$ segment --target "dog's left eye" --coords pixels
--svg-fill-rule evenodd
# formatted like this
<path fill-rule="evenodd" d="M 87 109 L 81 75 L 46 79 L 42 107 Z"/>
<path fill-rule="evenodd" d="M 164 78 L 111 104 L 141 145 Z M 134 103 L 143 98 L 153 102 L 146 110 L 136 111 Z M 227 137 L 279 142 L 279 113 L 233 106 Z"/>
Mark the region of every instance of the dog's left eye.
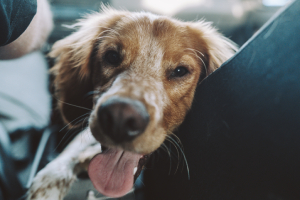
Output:
<path fill-rule="evenodd" d="M 174 77 L 182 77 L 188 73 L 189 72 L 187 68 L 183 66 L 181 66 L 177 67 L 172 73 L 171 76 Z"/>
<path fill-rule="evenodd" d="M 104 58 L 109 64 L 116 65 L 120 63 L 121 62 L 121 58 L 119 53 L 115 51 L 111 50 L 107 52 L 106 53 L 104 57 Z"/>

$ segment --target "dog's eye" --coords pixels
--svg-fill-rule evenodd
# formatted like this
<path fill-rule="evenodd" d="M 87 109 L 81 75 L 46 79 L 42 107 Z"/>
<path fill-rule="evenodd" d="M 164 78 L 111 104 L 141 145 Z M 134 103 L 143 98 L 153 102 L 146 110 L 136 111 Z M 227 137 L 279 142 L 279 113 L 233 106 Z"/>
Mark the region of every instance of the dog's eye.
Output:
<path fill-rule="evenodd" d="M 182 66 L 177 67 L 172 73 L 171 76 L 174 77 L 182 77 L 188 73 L 189 72 L 187 68 Z"/>
<path fill-rule="evenodd" d="M 121 62 L 121 58 L 118 52 L 111 50 L 105 53 L 107 54 L 105 54 L 104 58 L 109 64 L 116 65 L 120 63 Z"/>

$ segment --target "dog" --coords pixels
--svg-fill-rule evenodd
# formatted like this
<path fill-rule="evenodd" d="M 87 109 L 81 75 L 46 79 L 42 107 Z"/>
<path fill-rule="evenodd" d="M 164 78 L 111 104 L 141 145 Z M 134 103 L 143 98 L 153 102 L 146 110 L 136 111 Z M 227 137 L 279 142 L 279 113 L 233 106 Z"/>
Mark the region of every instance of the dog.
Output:
<path fill-rule="evenodd" d="M 133 186 L 134 181 L 141 171 L 148 157 L 163 144 L 164 140 L 182 123 L 188 111 L 191 107 L 196 87 L 206 77 L 234 54 L 237 49 L 236 45 L 217 31 L 210 23 L 204 21 L 192 22 L 184 22 L 164 16 L 160 16 L 146 12 L 137 12 L 119 11 L 109 8 L 103 8 L 102 12 L 90 14 L 73 26 L 79 28 L 73 34 L 55 43 L 49 55 L 57 60 L 51 71 L 56 77 L 54 81 L 59 102 L 58 106 L 64 121 L 71 127 L 77 127 L 82 125 L 82 118 L 89 116 L 88 127 L 71 142 L 61 154 L 37 174 L 28 192 L 27 200 L 40 199 L 38 200 L 63 199 L 71 185 L 76 179 L 76 175 L 83 170 L 87 170 L 90 178 L 97 190 L 104 195 L 111 197 L 120 197 L 126 194 Z M 92 94 L 92 98 L 87 97 Z"/>

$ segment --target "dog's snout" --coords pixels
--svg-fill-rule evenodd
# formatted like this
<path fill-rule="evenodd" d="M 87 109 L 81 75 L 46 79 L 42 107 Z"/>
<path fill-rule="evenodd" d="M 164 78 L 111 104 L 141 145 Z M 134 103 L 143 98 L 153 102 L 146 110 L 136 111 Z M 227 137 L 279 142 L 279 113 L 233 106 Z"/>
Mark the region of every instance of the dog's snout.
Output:
<path fill-rule="evenodd" d="M 144 105 L 139 101 L 126 98 L 116 97 L 118 98 L 111 98 L 101 105 L 97 113 L 99 121 L 98 122 L 104 134 L 111 138 L 114 142 L 119 143 L 132 140 L 139 135 L 143 133 L 147 126 L 149 121 L 149 115 Z"/>

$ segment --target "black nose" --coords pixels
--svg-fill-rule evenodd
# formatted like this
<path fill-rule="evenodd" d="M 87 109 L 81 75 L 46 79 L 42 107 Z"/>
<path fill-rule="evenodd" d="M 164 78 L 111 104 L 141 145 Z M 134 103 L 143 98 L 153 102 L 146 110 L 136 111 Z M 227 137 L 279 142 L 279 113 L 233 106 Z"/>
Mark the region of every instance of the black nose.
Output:
<path fill-rule="evenodd" d="M 113 97 L 108 100 L 99 107 L 98 112 L 98 117 L 100 126 L 105 134 L 111 138 L 115 142 L 119 143 L 132 140 L 143 132 L 146 128 L 148 124 L 149 120 L 149 115 L 144 105 L 140 101 L 134 100 L 127 98 L 117 97 Z"/>

